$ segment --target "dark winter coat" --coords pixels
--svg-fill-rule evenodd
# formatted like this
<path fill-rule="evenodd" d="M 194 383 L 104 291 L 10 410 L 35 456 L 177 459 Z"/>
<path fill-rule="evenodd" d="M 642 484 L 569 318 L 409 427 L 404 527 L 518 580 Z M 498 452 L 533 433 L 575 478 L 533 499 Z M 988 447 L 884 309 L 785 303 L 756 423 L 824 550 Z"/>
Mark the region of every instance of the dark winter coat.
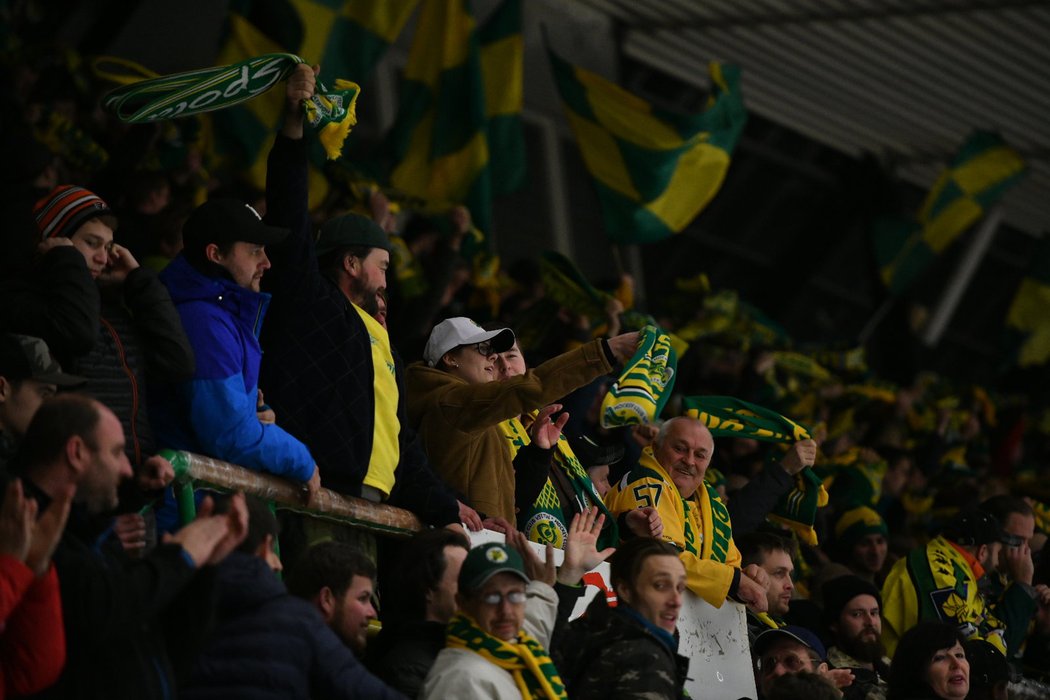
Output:
<path fill-rule="evenodd" d="M 385 624 L 377 639 L 369 644 L 370 667 L 385 682 L 411 698 L 418 697 L 426 676 L 446 642 L 446 625 L 440 622 L 420 620 L 389 625 Z"/>
<path fill-rule="evenodd" d="M 100 525 L 75 505 L 53 559 L 59 577 L 67 646 L 67 663 L 58 683 L 42 693 L 40 698 L 87 699 L 135 698 L 139 700 L 169 700 L 175 697 L 176 679 L 198 649 L 208 627 L 214 607 L 214 568 L 195 569 L 180 546 L 173 544 L 160 545 L 140 559 L 129 559 L 114 536 L 107 537 Z M 47 496 L 30 482 L 26 482 L 27 493 L 37 499 L 42 511 L 49 505 Z"/>
<path fill-rule="evenodd" d="M 215 630 L 179 696 L 186 700 L 217 698 L 303 700 L 367 698 L 378 700 L 404 698 L 369 673 L 325 623 L 318 611 L 308 602 L 290 595 L 284 585 L 260 558 L 234 551 L 218 567 L 218 610 Z"/>
<path fill-rule="evenodd" d="M 264 289 L 273 294 L 262 342 L 265 351 L 260 384 L 277 417 L 278 424 L 307 443 L 319 467 L 323 485 L 341 493 L 359 497 L 371 456 L 375 414 L 374 381 L 370 339 L 366 326 L 341 290 L 321 274 L 316 258 L 307 204 L 307 165 L 305 141 L 277 136 L 267 166 L 267 223 L 291 229 L 291 235 L 280 244 L 266 249 L 273 265 L 263 280 Z M 459 521 L 456 498 L 431 469 L 406 416 L 402 366 L 395 353 L 398 405 L 400 462 L 397 467 L 395 485 L 387 503 L 414 511 L 426 524 L 441 525 Z"/>
<path fill-rule="evenodd" d="M 155 452 L 155 443 L 147 416 L 145 381 L 146 371 L 161 381 L 180 381 L 194 374 L 194 355 L 168 292 L 151 270 L 141 267 L 130 272 L 121 286 L 102 291 L 90 275 L 82 254 L 71 246 L 58 246 L 44 255 L 24 277 L 8 279 L 0 290 L 5 302 L 0 306 L 0 329 L 42 338 L 66 371 L 89 379 L 81 390 L 106 404 L 121 420 L 127 441 L 126 453 L 134 466 Z"/>
<path fill-rule="evenodd" d="M 674 700 L 681 698 L 688 668 L 688 659 L 677 654 L 655 631 L 629 612 L 608 607 L 604 596 L 600 595 L 588 607 L 584 616 L 570 624 L 557 645 L 554 660 L 566 688 L 568 697 L 578 700 L 655 700 L 659 698 Z"/>

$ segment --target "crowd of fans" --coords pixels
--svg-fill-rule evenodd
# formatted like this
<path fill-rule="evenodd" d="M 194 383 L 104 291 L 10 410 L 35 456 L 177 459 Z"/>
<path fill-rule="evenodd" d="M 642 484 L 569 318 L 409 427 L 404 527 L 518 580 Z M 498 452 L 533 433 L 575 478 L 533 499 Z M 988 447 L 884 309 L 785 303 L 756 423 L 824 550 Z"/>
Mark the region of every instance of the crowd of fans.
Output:
<path fill-rule="evenodd" d="M 862 352 L 801 349 L 735 293 L 685 279 L 645 317 L 632 306 L 630 279 L 611 282 L 600 318 L 546 295 L 541 265 L 525 260 L 482 284 L 460 252 L 472 228 L 465 208 L 431 219 L 396 207 L 377 189 L 358 202 L 347 192 L 310 211 L 307 142 L 300 103 L 314 94 L 315 72 L 302 65 L 287 79 L 285 116 L 269 155 L 265 193 L 249 193 L 209 176 L 183 125 L 122 126 L 77 100 L 70 66 L 55 61 L 18 64 L 2 120 L 21 156 L 9 173 L 0 300 L 0 463 L 6 483 L 0 521 L 0 696 L 168 698 L 172 697 L 679 698 L 689 675 L 689 659 L 678 653 L 677 626 L 685 595 L 746 606 L 756 685 L 761 698 L 1039 698 L 1050 675 L 1050 558 L 1042 556 L 1050 523 L 1046 482 L 1050 428 L 1028 402 L 923 374 L 907 387 L 882 382 L 864 367 Z M 306 506 L 316 505 L 322 489 L 410 510 L 427 528 L 407 542 L 382 539 L 335 521 L 279 512 L 252 498 L 198 492 L 196 519 L 181 523 L 170 485 L 174 470 L 159 448 L 193 451 L 298 483 Z M 676 391 L 659 424 L 604 430 L 598 419 L 600 400 L 638 344 L 638 317 L 657 322 L 681 343 Z M 813 436 L 786 446 L 713 436 L 700 420 L 677 413 L 682 395 L 731 395 L 775 410 L 811 427 Z M 766 518 L 807 469 L 819 475 L 830 496 L 812 524 L 817 545 Z M 615 604 L 599 593 L 579 620 L 567 619 L 583 592 L 582 575 L 609 559 Z M 468 532 L 487 528 L 504 534 L 506 543 L 470 547 Z"/>

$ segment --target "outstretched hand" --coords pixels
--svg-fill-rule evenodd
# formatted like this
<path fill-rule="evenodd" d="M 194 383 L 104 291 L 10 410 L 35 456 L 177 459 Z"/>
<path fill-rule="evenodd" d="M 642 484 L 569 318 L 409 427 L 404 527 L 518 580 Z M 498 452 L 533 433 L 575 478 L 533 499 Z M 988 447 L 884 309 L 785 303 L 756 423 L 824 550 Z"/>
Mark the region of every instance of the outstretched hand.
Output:
<path fill-rule="evenodd" d="M 586 572 L 593 569 L 606 560 L 615 552 L 614 548 L 607 548 L 599 552 L 596 547 L 597 541 L 600 536 L 605 517 L 595 505 L 586 511 L 575 516 L 570 524 L 564 550 L 564 559 L 562 565 L 558 570 L 557 581 L 566 585 L 576 585 Z"/>
<path fill-rule="evenodd" d="M 539 448 L 547 450 L 556 445 L 569 418 L 568 412 L 563 412 L 552 422 L 551 416 L 562 409 L 562 404 L 550 404 L 540 409 L 535 419 L 528 429 L 531 441 Z"/>

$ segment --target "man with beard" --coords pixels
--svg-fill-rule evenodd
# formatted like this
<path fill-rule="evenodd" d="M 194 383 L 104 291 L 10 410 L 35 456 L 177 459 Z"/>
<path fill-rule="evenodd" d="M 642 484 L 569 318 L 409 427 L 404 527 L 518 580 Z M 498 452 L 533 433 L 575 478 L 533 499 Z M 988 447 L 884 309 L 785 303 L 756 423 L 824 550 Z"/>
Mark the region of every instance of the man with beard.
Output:
<path fill-rule="evenodd" d="M 265 280 L 265 290 L 274 293 L 262 339 L 267 352 L 261 375 L 268 403 L 275 410 L 277 423 L 305 441 L 318 463 L 323 486 L 341 493 L 401 507 L 416 513 L 427 524 L 440 526 L 463 521 L 481 528 L 476 512 L 460 509 L 454 496 L 433 473 L 404 416 L 401 362 L 383 325 L 374 318 L 378 310 L 378 294 L 385 290 L 391 245 L 384 231 L 368 217 L 344 213 L 323 225 L 316 245 L 308 208 L 307 140 L 304 136 L 302 104 L 314 94 L 315 72 L 303 64 L 288 80 L 284 123 L 271 150 L 267 167 L 267 221 L 292 230 L 287 239 L 267 250 L 275 264 Z M 284 531 L 282 546 L 290 536 L 301 538 L 300 546 L 331 537 L 327 523 L 306 520 Z M 370 551 L 374 545 L 358 539 L 356 543 Z"/>
<path fill-rule="evenodd" d="M 177 680 L 198 651 L 212 618 L 215 567 L 243 541 L 247 530 L 247 514 L 242 495 L 234 496 L 228 514 L 214 516 L 210 499 L 204 501 L 198 518 L 139 558 L 133 559 L 107 533 L 108 520 L 99 517 L 119 506 L 118 486 L 132 476 L 121 423 L 113 412 L 95 400 L 74 393 L 46 399 L 29 424 L 19 453 L 27 496 L 35 498 L 42 512 L 54 502 L 67 501 L 74 492 L 68 524 L 52 557 L 60 585 L 68 661 L 57 684 L 35 698 L 134 698 L 147 700 L 178 697 Z"/>
<path fill-rule="evenodd" d="M 828 581 L 823 585 L 824 623 L 833 636 L 835 644 L 828 651 L 828 663 L 833 668 L 850 670 L 854 676 L 853 684 L 843 689 L 845 700 L 885 700 L 887 687 L 885 679 L 888 673 L 890 660 L 886 657 L 881 638 L 881 598 L 877 589 L 870 583 L 856 576 L 846 575 Z"/>
<path fill-rule="evenodd" d="M 735 541 L 741 553 L 743 568 L 754 565 L 764 570 L 768 578 L 766 586 L 767 612 L 763 613 L 748 609 L 747 616 L 749 639 L 752 644 L 756 637 L 767 629 L 775 629 L 784 626 L 783 618 L 788 614 L 794 589 L 792 577 L 795 568 L 792 561 L 789 542 L 778 535 L 768 532 L 759 531 L 745 534 Z"/>
<path fill-rule="evenodd" d="M 962 511 L 946 524 L 941 533 L 926 545 L 915 549 L 896 563 L 888 574 L 882 589 L 883 607 L 883 638 L 888 654 L 892 655 L 902 635 L 919 621 L 938 620 L 956 625 L 965 638 L 984 638 L 1005 654 L 1005 624 L 993 613 L 978 584 L 987 572 L 995 572 L 1004 533 L 994 517 L 976 508 Z"/>

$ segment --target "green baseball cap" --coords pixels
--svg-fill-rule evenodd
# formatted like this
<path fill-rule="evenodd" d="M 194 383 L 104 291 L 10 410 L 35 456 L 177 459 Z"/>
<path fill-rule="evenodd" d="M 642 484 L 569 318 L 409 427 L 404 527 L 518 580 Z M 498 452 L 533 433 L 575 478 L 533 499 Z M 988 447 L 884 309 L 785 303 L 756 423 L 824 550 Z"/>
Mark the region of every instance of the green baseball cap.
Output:
<path fill-rule="evenodd" d="M 487 543 L 471 549 L 463 563 L 458 580 L 459 590 L 468 591 L 475 591 L 485 584 L 491 577 L 499 573 L 510 573 L 518 576 L 527 583 L 531 581 L 525 572 L 523 559 L 516 550 L 501 543 Z"/>
<path fill-rule="evenodd" d="M 388 236 L 378 224 L 369 217 L 353 213 L 349 213 L 334 218 L 325 223 L 321 228 L 316 243 L 316 255 L 321 256 L 342 248 L 362 246 L 379 248 L 391 252 L 391 246 Z"/>

